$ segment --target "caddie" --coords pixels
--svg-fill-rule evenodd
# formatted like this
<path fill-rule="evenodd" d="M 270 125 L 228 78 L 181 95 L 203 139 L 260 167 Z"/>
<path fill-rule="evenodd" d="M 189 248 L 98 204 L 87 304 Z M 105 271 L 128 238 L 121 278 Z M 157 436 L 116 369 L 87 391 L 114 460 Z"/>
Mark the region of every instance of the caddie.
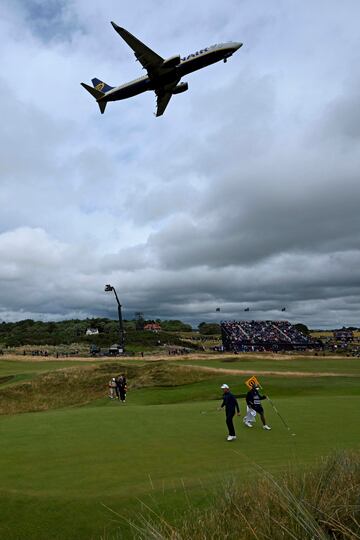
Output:
<path fill-rule="evenodd" d="M 246 402 L 249 408 L 259 414 L 263 425 L 263 430 L 271 430 L 271 428 L 266 422 L 264 414 L 264 410 L 261 404 L 261 401 L 266 399 L 266 395 L 259 395 L 259 386 L 254 382 L 251 389 L 246 396 Z M 251 425 L 246 424 L 249 428 L 253 426 Z"/>

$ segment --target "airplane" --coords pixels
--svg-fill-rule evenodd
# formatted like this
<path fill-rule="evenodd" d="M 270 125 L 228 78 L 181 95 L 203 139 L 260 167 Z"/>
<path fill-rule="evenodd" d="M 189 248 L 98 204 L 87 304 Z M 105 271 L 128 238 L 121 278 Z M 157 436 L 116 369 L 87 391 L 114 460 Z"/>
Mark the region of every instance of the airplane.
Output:
<path fill-rule="evenodd" d="M 179 54 L 166 59 L 158 55 L 129 32 L 115 23 L 111 22 L 114 29 L 133 50 L 136 58 L 147 72 L 144 76 L 117 87 L 113 87 L 96 78 L 92 79 L 93 87 L 84 83 L 80 83 L 96 100 L 103 115 L 107 103 L 132 97 L 146 91 L 154 91 L 157 97 L 157 117 L 163 115 L 172 96 L 188 90 L 188 82 L 180 82 L 182 77 L 190 73 L 222 60 L 226 62 L 243 44 L 239 42 L 222 43 L 210 46 L 181 58 Z"/>

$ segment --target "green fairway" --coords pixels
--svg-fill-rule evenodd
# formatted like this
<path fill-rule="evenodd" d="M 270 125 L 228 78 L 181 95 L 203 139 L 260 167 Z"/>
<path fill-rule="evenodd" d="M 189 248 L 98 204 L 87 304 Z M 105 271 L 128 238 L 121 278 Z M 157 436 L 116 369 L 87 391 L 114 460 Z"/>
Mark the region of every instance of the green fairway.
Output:
<path fill-rule="evenodd" d="M 216 411 L 223 375 L 213 374 L 209 379 L 185 385 L 142 388 L 130 391 L 126 406 L 104 399 L 98 399 L 86 406 L 0 417 L 1 452 L 0 459 L 1 485 L 0 489 L 1 509 L 0 537 L 10 539 L 98 539 L 105 535 L 109 539 L 121 524 L 124 539 L 130 536 L 127 524 L 107 508 L 130 520 L 142 508 L 139 499 L 172 519 L 190 504 L 205 506 L 210 503 L 212 490 L 226 478 L 235 477 L 242 481 L 256 474 L 254 466 L 259 465 L 276 474 L 291 464 L 299 467 L 306 466 L 336 448 L 353 448 L 359 446 L 360 432 L 358 413 L 360 406 L 360 387 L 358 377 L 334 377 L 330 379 L 311 376 L 304 378 L 264 377 L 263 385 L 292 429 L 289 434 L 268 402 L 264 405 L 267 418 L 273 428 L 271 432 L 263 431 L 258 420 L 254 429 L 245 428 L 240 418 L 236 419 L 238 441 L 231 443 L 225 442 L 226 429 L 223 411 Z M 229 374 L 226 380 L 238 394 L 243 391 L 243 377 Z M 244 413 L 244 400 L 239 401 Z"/>
<path fill-rule="evenodd" d="M 301 357 L 295 356 L 288 358 L 281 357 L 280 359 L 270 357 L 261 359 L 253 356 L 232 355 L 223 357 L 217 356 L 185 360 L 180 362 L 182 364 L 187 363 L 193 365 L 225 369 L 230 370 L 234 369 L 239 370 L 249 370 L 269 372 L 271 371 L 294 372 L 321 373 L 325 372 L 354 374 L 360 376 L 360 358 L 338 357 L 340 358 L 316 357 Z"/>

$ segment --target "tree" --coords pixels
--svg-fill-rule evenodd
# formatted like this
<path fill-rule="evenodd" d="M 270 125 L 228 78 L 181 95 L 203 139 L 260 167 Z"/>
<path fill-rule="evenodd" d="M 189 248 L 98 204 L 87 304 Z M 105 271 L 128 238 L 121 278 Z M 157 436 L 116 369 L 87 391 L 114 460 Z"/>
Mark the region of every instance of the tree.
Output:
<path fill-rule="evenodd" d="M 220 325 L 215 323 L 209 323 L 203 322 L 198 325 L 199 332 L 204 335 L 211 335 L 220 334 Z"/>
<path fill-rule="evenodd" d="M 309 335 L 310 333 L 310 331 L 307 326 L 301 323 L 298 323 L 294 325 L 294 329 L 295 327 L 297 330 L 305 335 Z"/>
<path fill-rule="evenodd" d="M 178 320 L 162 320 L 164 321 L 160 321 L 161 326 L 164 331 L 171 332 L 191 332 L 192 328 L 190 324 L 184 323 L 182 321 Z"/>

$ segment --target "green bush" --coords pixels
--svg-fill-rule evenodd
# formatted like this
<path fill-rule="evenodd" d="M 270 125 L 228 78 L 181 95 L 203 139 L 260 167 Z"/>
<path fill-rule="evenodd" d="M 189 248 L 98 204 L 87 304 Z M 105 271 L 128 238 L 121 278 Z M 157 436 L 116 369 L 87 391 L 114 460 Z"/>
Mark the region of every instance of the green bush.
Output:
<path fill-rule="evenodd" d="M 209 323 L 201 322 L 198 327 L 200 334 L 205 335 L 220 335 L 220 325 L 215 323 Z"/>

